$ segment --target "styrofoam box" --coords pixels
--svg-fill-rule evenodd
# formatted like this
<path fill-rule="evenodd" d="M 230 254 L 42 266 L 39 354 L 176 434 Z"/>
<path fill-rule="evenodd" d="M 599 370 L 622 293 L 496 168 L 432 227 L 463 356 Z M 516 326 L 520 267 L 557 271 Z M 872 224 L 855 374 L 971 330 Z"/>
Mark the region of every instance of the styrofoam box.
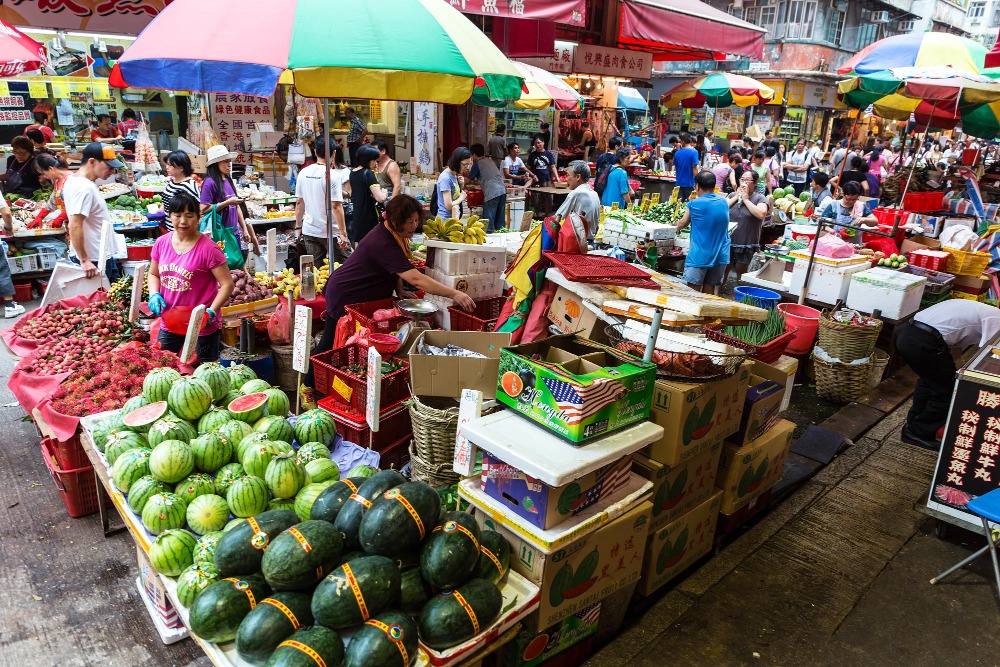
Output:
<path fill-rule="evenodd" d="M 848 307 L 866 313 L 871 313 L 876 309 L 880 310 L 883 317 L 897 320 L 916 312 L 919 308 L 927 278 L 877 267 L 852 275 L 846 302 Z"/>
<path fill-rule="evenodd" d="M 503 275 L 499 273 L 467 274 L 463 275 L 447 275 L 435 269 L 427 269 L 426 276 L 452 289 L 456 289 L 465 292 L 476 301 L 501 296 L 504 283 Z"/>
<path fill-rule="evenodd" d="M 812 269 L 812 276 L 809 283 L 807 298 L 831 305 L 846 298 L 848 294 L 851 276 L 871 267 L 868 263 L 856 264 L 838 267 L 815 263 Z M 805 279 L 808 272 L 808 260 L 796 259 L 794 263 L 789 291 L 796 295 L 800 293 L 805 284 Z"/>
<path fill-rule="evenodd" d="M 446 275 L 464 275 L 469 273 L 469 265 L 470 253 L 461 250 L 441 249 L 436 249 L 433 255 L 432 264 L 431 268 Z"/>

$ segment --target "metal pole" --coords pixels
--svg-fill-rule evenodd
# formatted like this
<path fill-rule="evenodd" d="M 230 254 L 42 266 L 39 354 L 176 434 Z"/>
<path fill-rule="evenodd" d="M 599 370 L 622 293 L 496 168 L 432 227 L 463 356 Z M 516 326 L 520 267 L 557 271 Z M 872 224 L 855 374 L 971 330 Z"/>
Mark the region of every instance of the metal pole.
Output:
<path fill-rule="evenodd" d="M 663 315 L 663 308 L 657 307 L 654 312 L 652 324 L 644 353 L 643 360 L 647 362 L 651 362 L 653 353 L 660 329 Z"/>
<path fill-rule="evenodd" d="M 323 131 L 325 150 L 325 189 L 324 193 L 327 221 L 327 239 L 328 243 L 327 256 L 331 270 L 333 266 L 334 249 L 335 243 L 333 230 L 332 209 L 332 204 L 330 200 L 331 158 L 331 149 L 330 144 L 332 136 L 329 130 L 329 99 L 324 97 L 323 104 L 324 113 L 323 126 Z"/>

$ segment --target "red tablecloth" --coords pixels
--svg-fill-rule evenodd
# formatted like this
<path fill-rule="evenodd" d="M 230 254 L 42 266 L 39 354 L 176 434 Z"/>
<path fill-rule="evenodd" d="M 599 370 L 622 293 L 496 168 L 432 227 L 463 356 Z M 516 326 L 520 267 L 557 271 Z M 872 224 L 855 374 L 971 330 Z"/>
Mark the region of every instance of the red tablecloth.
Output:
<path fill-rule="evenodd" d="M 42 314 L 56 310 L 88 305 L 92 303 L 99 303 L 107 300 L 106 293 L 102 291 L 98 291 L 91 294 L 74 296 L 25 313 L 19 318 L 19 322 L 29 320 Z M 22 338 L 16 334 L 17 325 L 1 331 L 0 336 L 15 355 L 25 358 L 47 341 L 31 340 Z"/>

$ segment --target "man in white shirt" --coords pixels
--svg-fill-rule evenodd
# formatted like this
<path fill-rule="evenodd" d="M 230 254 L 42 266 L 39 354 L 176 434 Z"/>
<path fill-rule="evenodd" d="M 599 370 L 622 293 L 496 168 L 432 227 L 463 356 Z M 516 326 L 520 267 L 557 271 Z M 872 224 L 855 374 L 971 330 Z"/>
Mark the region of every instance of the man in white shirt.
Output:
<path fill-rule="evenodd" d="M 582 217 L 586 222 L 588 239 L 593 239 L 600 220 L 601 203 L 599 197 L 589 184 L 591 174 L 588 164 L 580 159 L 569 163 L 566 173 L 566 180 L 571 191 L 557 211 L 556 216 L 559 220 L 563 220 L 565 216 L 574 213 Z"/>
<path fill-rule="evenodd" d="M 296 199 L 296 237 L 302 239 L 307 253 L 313 256 L 315 263 L 318 267 L 327 256 L 327 201 L 325 197 L 327 176 L 325 159 L 326 151 L 326 140 L 321 136 L 314 141 L 314 150 L 317 156 L 317 162 L 301 170 L 297 177 L 295 191 Z M 348 238 L 344 216 L 342 186 L 340 179 L 337 174 L 331 173 L 329 181 L 329 199 L 334 222 L 333 235 L 335 242 L 332 260 L 343 263 L 347 258 Z"/>
<path fill-rule="evenodd" d="M 912 404 L 902 431 L 902 440 L 907 443 L 934 450 L 939 449 L 941 443 L 937 433 L 946 423 L 955 381 L 956 367 L 953 358 L 971 346 L 983 347 L 1000 332 L 1000 309 L 986 304 L 962 299 L 954 299 L 942 302 L 917 313 L 911 321 L 899 327 L 894 336 L 894 344 L 897 351 L 918 376 Z"/>
<path fill-rule="evenodd" d="M 82 164 L 77 173 L 66 180 L 62 193 L 69 222 L 70 257 L 81 265 L 87 278 L 93 277 L 99 271 L 96 265 L 101 253 L 102 231 L 105 222 L 111 223 L 107 205 L 95 181 L 110 177 L 114 170 L 124 167 L 124 163 L 118 159 L 112 146 L 96 142 L 87 145 L 82 152 Z M 105 252 L 106 263 L 105 272 L 108 279 L 112 283 L 120 277 L 117 263 L 111 256 L 113 244 L 110 229 Z"/>

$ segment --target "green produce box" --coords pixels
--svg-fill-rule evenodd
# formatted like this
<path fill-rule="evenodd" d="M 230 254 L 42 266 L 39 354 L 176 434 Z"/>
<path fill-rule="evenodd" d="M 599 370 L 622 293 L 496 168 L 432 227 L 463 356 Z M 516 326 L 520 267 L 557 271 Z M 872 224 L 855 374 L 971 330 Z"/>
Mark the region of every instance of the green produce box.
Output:
<path fill-rule="evenodd" d="M 597 631 L 600 618 L 601 601 L 589 606 L 540 632 L 527 629 L 533 626 L 533 619 L 529 618 L 516 637 L 504 647 L 502 667 L 535 667 L 546 664 L 551 660 L 595 635 Z"/>
<path fill-rule="evenodd" d="M 518 412 L 574 443 L 580 443 L 632 424 L 647 420 L 650 413 L 655 376 L 655 365 L 641 361 L 599 343 L 572 335 L 560 335 L 533 343 L 503 348 L 500 358 L 497 399 Z"/>

